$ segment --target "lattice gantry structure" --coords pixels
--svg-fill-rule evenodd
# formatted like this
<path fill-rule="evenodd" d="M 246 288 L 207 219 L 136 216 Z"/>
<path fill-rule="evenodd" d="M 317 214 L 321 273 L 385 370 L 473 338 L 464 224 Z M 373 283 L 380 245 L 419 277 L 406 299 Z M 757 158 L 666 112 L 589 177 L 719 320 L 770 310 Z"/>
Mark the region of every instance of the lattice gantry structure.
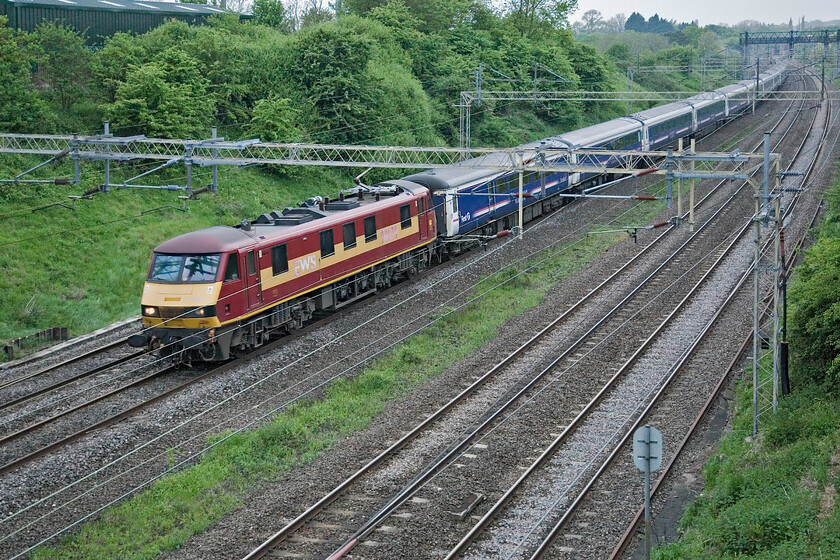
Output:
<path fill-rule="evenodd" d="M 812 53 L 811 59 L 821 59 L 822 74 L 824 79 L 826 61 L 830 58 L 830 51 L 833 46 L 834 70 L 834 77 L 840 76 L 840 30 L 821 30 L 795 31 L 791 30 L 786 32 L 757 32 L 753 33 L 745 32 L 739 35 L 739 44 L 742 50 L 744 79 L 748 77 L 746 74 L 749 62 L 754 58 L 756 49 L 762 46 L 768 49 L 765 55 L 769 57 L 773 46 L 779 46 L 788 45 L 787 54 L 788 58 L 794 58 L 796 45 L 803 45 L 822 46 L 822 52 Z"/>

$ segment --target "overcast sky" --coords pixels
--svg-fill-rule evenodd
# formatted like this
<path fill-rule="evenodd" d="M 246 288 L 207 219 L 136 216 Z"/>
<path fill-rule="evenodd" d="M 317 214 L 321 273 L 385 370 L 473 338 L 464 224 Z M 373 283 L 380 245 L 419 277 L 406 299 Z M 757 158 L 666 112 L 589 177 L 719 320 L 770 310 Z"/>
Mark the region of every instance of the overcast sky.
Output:
<path fill-rule="evenodd" d="M 840 18 L 840 3 L 836 0 L 705 0 L 578 0 L 578 11 L 571 17 L 572 21 L 579 21 L 583 13 L 592 9 L 599 10 L 606 20 L 621 11 L 627 16 L 636 11 L 648 18 L 656 13 L 662 18 L 679 22 L 698 20 L 701 26 L 720 23 L 733 24 L 749 19 L 757 20 L 766 23 L 787 23 L 792 17 L 795 23 L 804 15 L 806 21 L 818 19 L 826 21 Z"/>

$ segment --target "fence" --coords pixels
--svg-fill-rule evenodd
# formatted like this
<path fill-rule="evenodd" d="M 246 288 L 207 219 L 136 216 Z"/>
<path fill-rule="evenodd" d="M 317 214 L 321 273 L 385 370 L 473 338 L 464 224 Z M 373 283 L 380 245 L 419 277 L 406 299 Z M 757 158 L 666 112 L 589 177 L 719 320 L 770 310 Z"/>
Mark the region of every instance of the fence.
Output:
<path fill-rule="evenodd" d="M 64 341 L 68 340 L 68 327 L 54 327 L 13 340 L 3 346 L 6 360 L 11 360 L 18 356 L 25 354 L 29 350 L 36 349 L 56 341 Z"/>

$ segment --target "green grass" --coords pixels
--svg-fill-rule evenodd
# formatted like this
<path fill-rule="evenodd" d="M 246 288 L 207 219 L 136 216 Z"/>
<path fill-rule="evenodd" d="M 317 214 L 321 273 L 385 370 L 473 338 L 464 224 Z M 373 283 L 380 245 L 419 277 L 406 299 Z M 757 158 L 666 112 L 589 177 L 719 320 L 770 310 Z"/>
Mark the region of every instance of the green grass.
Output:
<path fill-rule="evenodd" d="M 175 549 L 192 536 L 215 522 L 241 502 L 246 492 L 262 481 L 275 481 L 292 467 L 310 462 L 342 436 L 364 428 L 383 410 L 388 402 L 400 397 L 497 336 L 506 321 L 538 305 L 552 287 L 583 267 L 617 240 L 628 242 L 622 234 L 584 236 L 580 241 L 547 251 L 527 264 L 508 268 L 481 281 L 474 289 L 475 300 L 459 310 L 444 310 L 437 321 L 370 364 L 354 379 L 338 379 L 328 387 L 322 399 L 299 402 L 278 413 L 270 423 L 255 430 L 215 436 L 211 441 L 220 442 L 204 455 L 198 464 L 167 476 L 148 489 L 105 512 L 100 519 L 83 527 L 79 533 L 67 537 L 58 545 L 36 550 L 34 558 L 69 558 L 80 559 L 111 558 L 138 559 L 153 558 L 162 551 Z M 644 223 L 662 209 L 661 203 L 640 204 L 621 218 L 623 223 Z"/>
<path fill-rule="evenodd" d="M 836 469 L 832 471 L 832 458 L 840 466 L 840 402 L 814 387 L 802 388 L 791 396 L 781 400 L 777 414 L 763 416 L 759 439 L 754 443 L 747 442 L 744 437 L 752 432 L 751 381 L 739 382 L 737 407 L 732 432 L 722 439 L 717 450 L 704 469 L 706 486 L 702 494 L 690 504 L 680 524 L 681 541 L 655 550 L 653 557 L 658 559 L 721 558 L 752 558 L 766 560 L 781 560 L 813 558 L 836 558 L 840 547 L 840 508 L 823 502 L 826 496 L 840 487 Z"/>

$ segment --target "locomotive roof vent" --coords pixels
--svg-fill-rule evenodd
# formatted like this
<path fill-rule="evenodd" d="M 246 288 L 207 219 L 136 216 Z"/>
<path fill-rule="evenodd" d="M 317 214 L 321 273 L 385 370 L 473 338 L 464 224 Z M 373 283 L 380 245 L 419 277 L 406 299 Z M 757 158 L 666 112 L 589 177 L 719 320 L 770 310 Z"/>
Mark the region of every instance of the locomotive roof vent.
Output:
<path fill-rule="evenodd" d="M 315 208 L 306 207 L 300 208 L 293 208 L 285 208 L 282 213 L 284 217 L 295 216 L 308 216 L 310 220 L 326 217 L 325 213 Z"/>
<path fill-rule="evenodd" d="M 248 219 L 243 219 L 241 222 L 240 226 L 243 231 L 251 231 L 251 223 Z"/>
<path fill-rule="evenodd" d="M 275 210 L 261 215 L 255 220 L 254 224 L 272 224 L 277 218 L 281 218 L 282 214 Z"/>
<path fill-rule="evenodd" d="M 342 211 L 357 208 L 360 206 L 359 202 L 355 200 L 345 200 L 341 201 L 332 201 L 325 205 L 325 211 Z"/>
<path fill-rule="evenodd" d="M 280 226 L 293 226 L 302 224 L 313 220 L 314 219 L 310 216 L 294 215 L 296 216 L 285 216 L 279 217 L 273 220 L 273 225 Z"/>

